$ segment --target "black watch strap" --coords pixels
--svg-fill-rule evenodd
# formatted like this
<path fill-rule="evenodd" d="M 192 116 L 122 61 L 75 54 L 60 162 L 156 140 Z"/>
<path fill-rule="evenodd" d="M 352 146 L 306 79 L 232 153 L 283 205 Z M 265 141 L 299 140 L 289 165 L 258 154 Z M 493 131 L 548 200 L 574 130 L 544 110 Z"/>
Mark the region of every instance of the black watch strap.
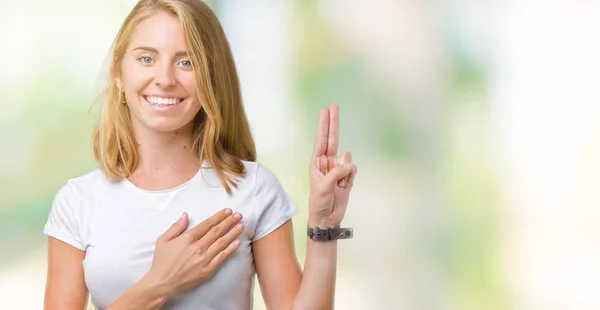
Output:
<path fill-rule="evenodd" d="M 353 228 L 342 228 L 338 227 L 330 228 L 325 228 L 313 227 L 307 226 L 307 234 L 309 238 L 315 241 L 325 241 L 343 239 L 349 239 L 353 238 Z"/>

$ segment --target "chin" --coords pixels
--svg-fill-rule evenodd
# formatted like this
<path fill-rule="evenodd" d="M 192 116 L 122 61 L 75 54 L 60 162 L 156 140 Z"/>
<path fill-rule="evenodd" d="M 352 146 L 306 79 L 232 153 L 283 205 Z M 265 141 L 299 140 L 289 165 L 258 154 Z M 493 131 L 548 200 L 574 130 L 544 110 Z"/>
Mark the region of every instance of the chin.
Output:
<path fill-rule="evenodd" d="M 144 122 L 146 126 L 145 127 L 153 131 L 160 132 L 164 132 L 164 133 L 176 131 L 182 129 L 192 123 L 180 120 L 176 121 L 177 120 L 154 120 L 148 120 Z"/>

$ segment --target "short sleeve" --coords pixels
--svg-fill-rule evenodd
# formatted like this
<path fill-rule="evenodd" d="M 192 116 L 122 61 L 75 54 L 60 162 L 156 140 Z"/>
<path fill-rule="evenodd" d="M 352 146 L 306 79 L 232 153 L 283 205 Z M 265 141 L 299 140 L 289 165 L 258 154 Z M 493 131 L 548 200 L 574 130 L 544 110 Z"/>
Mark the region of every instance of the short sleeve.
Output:
<path fill-rule="evenodd" d="M 255 232 L 252 241 L 256 241 L 266 236 L 282 225 L 298 213 L 298 209 L 283 189 L 277 177 L 269 170 L 263 166 L 258 165 L 256 173 L 256 190 L 254 202 L 256 221 Z"/>
<path fill-rule="evenodd" d="M 78 200 L 71 186 L 67 183 L 58 191 L 53 200 L 51 210 L 47 221 L 43 230 L 44 234 L 62 241 L 81 250 L 85 250 L 80 234 L 81 212 L 77 209 L 78 205 Z"/>

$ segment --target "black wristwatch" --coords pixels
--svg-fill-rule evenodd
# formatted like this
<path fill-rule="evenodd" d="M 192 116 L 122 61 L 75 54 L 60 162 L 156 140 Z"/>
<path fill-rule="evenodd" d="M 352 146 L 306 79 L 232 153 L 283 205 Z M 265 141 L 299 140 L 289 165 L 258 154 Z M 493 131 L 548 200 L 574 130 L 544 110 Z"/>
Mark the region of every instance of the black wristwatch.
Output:
<path fill-rule="evenodd" d="M 337 226 L 333 228 L 325 228 L 313 227 L 307 226 L 307 234 L 309 238 L 315 241 L 325 241 L 341 239 L 349 239 L 353 238 L 353 228 L 341 228 Z"/>

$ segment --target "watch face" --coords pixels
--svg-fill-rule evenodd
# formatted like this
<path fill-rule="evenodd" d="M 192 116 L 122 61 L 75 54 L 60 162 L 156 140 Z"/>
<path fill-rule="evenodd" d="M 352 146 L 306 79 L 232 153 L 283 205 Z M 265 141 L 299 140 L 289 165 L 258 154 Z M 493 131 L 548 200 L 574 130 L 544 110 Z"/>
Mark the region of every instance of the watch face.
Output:
<path fill-rule="evenodd" d="M 339 229 L 331 230 L 332 238 L 330 239 L 347 239 L 352 238 L 353 234 L 353 233 L 352 229 L 348 228 L 343 228 Z"/>
<path fill-rule="evenodd" d="M 353 237 L 353 231 L 349 229 L 346 229 L 343 234 L 345 238 L 349 238 Z"/>

